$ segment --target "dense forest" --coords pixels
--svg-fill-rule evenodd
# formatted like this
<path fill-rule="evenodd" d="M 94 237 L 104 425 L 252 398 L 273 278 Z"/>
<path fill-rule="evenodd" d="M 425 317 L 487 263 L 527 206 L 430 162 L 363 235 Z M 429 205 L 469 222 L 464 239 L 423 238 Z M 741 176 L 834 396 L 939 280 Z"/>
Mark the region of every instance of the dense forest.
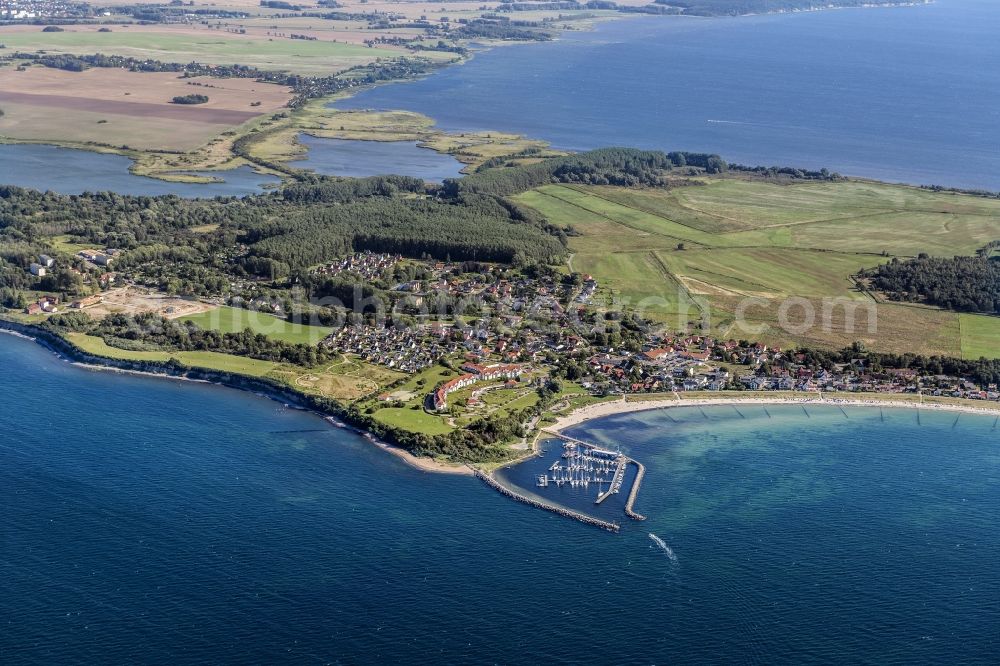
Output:
<path fill-rule="evenodd" d="M 451 260 L 482 260 L 508 263 L 551 262 L 564 255 L 565 248 L 558 238 L 548 234 L 540 228 L 514 219 L 507 208 L 490 198 L 453 204 L 436 201 L 378 197 L 367 201 L 328 207 L 312 207 L 298 214 L 248 226 L 241 238 L 249 247 L 251 256 L 273 259 L 288 265 L 292 270 L 304 268 L 329 258 L 365 250 L 393 253 L 416 257 L 427 256 Z"/>
<path fill-rule="evenodd" d="M 1000 260 L 983 256 L 943 258 L 933 257 L 922 254 L 917 258 L 903 261 L 897 259 L 864 273 L 875 290 L 885 293 L 890 299 L 911 302 L 922 302 L 952 310 L 969 312 L 1000 313 Z"/>

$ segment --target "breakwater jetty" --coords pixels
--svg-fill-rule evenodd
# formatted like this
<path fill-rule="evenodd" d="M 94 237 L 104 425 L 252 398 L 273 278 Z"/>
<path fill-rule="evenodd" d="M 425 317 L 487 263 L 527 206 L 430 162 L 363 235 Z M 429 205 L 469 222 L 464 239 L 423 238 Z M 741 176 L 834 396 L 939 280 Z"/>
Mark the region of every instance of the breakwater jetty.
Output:
<path fill-rule="evenodd" d="M 519 493 L 503 485 L 492 476 L 477 469 L 474 474 L 487 485 L 505 496 L 533 507 L 549 511 L 559 515 L 577 520 L 585 524 L 591 525 L 615 533 L 620 532 L 620 525 L 565 508 L 544 502 Z"/>
<path fill-rule="evenodd" d="M 646 519 L 645 516 L 634 511 L 634 504 L 637 498 L 640 486 L 645 474 L 645 465 L 633 459 L 630 461 L 637 466 L 637 473 L 627 500 L 625 508 L 625 512 L 628 517 L 634 520 L 641 521 Z"/>

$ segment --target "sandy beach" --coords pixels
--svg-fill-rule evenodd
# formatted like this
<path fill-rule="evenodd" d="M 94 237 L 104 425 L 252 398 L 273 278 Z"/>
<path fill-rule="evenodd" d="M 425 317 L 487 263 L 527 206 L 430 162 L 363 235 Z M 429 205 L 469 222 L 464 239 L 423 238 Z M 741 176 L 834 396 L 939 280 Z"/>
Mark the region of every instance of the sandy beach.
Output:
<path fill-rule="evenodd" d="M 416 456 L 402 448 L 392 445 L 366 434 L 365 438 L 383 450 L 398 457 L 411 466 L 422 471 L 436 473 L 471 476 L 475 473 L 472 468 L 466 465 L 441 462 L 431 458 Z"/>
<path fill-rule="evenodd" d="M 555 432 L 595 419 L 614 415 L 668 408 L 723 405 L 779 405 L 783 404 L 882 407 L 899 408 L 968 413 L 983 415 L 1000 416 L 1000 406 L 995 403 L 984 403 L 983 408 L 973 405 L 902 401 L 888 396 L 884 398 L 842 398 L 810 397 L 740 398 L 735 396 L 731 398 L 691 398 L 687 399 L 669 398 L 639 401 L 622 399 L 585 406 L 559 418 L 556 423 L 544 429 Z"/>

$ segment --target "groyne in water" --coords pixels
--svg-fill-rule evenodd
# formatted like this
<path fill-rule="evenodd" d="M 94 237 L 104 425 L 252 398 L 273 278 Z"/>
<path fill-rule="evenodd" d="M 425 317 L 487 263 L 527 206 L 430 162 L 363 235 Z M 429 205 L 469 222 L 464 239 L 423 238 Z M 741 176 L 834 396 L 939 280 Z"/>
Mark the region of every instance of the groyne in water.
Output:
<path fill-rule="evenodd" d="M 620 525 L 606 521 L 578 512 L 538 500 L 516 492 L 500 483 L 492 476 L 478 469 L 473 473 L 487 485 L 505 496 L 533 507 L 543 509 L 565 517 L 574 519 L 586 524 L 595 526 L 617 534 L 620 530 Z"/>
<path fill-rule="evenodd" d="M 634 504 L 637 498 L 641 483 L 645 474 L 645 466 L 636 460 L 630 459 L 637 467 L 637 474 L 632 485 L 625 507 L 625 512 L 628 517 L 634 520 L 641 521 L 646 519 L 645 516 L 634 511 Z"/>

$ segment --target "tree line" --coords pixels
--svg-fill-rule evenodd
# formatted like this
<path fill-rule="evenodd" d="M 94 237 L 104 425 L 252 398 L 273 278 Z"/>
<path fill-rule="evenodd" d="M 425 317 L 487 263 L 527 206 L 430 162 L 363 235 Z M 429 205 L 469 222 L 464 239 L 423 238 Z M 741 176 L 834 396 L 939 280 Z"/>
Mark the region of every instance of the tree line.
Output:
<path fill-rule="evenodd" d="M 951 258 L 933 257 L 921 253 L 916 259 L 904 260 L 894 259 L 888 263 L 866 271 L 863 275 L 869 279 L 872 287 L 894 300 L 925 303 L 956 311 L 990 313 L 1000 313 L 1000 261 L 986 256 L 956 256 Z"/>
<path fill-rule="evenodd" d="M 660 186 L 666 183 L 665 172 L 677 167 L 696 167 L 710 173 L 719 173 L 727 169 L 727 163 L 718 155 L 699 153 L 650 151 L 628 148 L 604 148 L 563 157 L 554 158 L 535 163 L 510 167 L 477 169 L 475 173 L 460 179 L 445 180 L 442 191 L 445 196 L 456 197 L 465 194 L 482 194 L 498 196 L 509 196 L 551 183 L 574 183 L 598 185 L 639 186 Z"/>

